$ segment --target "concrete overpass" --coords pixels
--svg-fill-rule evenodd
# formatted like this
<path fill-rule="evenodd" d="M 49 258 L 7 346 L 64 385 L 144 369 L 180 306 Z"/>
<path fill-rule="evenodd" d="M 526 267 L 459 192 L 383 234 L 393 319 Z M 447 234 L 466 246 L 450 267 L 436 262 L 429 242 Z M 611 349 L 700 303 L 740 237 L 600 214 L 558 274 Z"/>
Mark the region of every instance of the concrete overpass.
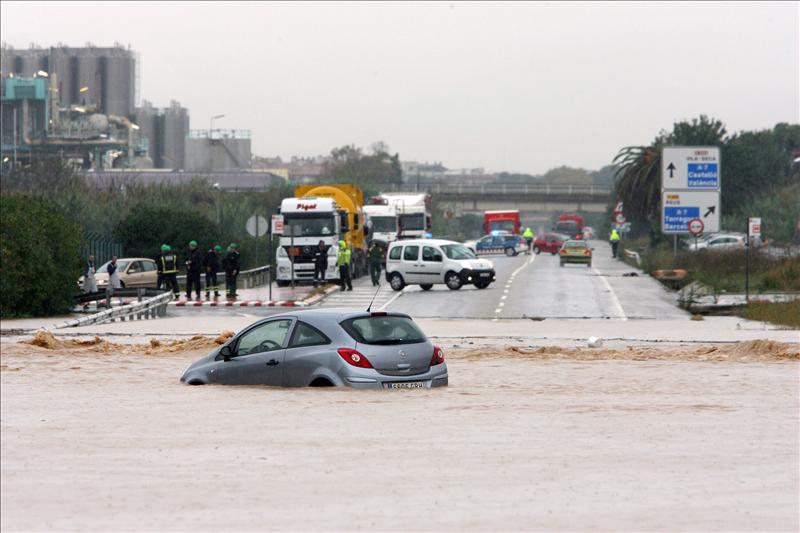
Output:
<path fill-rule="evenodd" d="M 409 183 L 395 188 L 398 190 L 428 192 L 449 210 L 457 214 L 480 214 L 488 210 L 506 210 L 519 209 L 522 220 L 530 224 L 540 223 L 546 225 L 559 213 L 574 212 L 586 215 L 605 213 L 611 188 L 586 185 L 511 184 L 501 184 L 497 183 L 476 185 L 460 183 L 414 184 Z"/>

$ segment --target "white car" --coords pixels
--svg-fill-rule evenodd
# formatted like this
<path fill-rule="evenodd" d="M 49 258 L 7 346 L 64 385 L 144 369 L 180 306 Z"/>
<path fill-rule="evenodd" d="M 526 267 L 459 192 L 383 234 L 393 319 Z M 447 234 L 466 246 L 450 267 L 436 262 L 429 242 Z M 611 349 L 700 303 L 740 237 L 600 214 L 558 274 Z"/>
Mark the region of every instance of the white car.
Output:
<path fill-rule="evenodd" d="M 468 248 L 462 244 L 452 241 L 436 239 L 397 240 L 389 245 L 386 264 L 386 278 L 394 291 L 400 291 L 407 285 L 420 285 L 423 290 L 430 290 L 434 284 L 445 284 L 450 290 L 457 290 L 466 284 L 471 284 L 480 289 L 485 289 L 496 279 L 493 263 L 485 259 L 480 259 Z"/>
<path fill-rule="evenodd" d="M 744 249 L 746 242 L 746 236 L 742 234 L 718 234 L 702 239 L 698 239 L 697 243 L 692 239 L 688 241 L 688 251 L 704 251 Z M 753 239 L 752 246 L 758 246 L 761 244 L 760 239 Z"/>

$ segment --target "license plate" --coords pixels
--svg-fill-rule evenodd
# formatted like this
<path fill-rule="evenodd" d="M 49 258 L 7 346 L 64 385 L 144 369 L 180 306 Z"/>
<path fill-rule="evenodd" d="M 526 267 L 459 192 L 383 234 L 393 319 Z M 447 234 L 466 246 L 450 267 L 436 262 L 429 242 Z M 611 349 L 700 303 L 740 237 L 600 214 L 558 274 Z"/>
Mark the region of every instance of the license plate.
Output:
<path fill-rule="evenodd" d="M 391 389 L 409 389 L 424 388 L 424 382 L 396 382 L 394 383 L 387 383 L 386 386 Z"/>
<path fill-rule="evenodd" d="M 488 272 L 482 272 L 484 273 L 479 273 L 480 277 L 489 277 L 491 274 Z"/>

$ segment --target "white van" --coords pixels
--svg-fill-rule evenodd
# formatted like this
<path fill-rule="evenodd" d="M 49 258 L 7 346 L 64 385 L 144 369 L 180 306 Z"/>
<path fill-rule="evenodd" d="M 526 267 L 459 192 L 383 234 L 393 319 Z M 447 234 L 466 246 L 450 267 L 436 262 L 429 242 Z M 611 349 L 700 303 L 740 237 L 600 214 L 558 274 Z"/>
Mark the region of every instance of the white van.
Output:
<path fill-rule="evenodd" d="M 436 239 L 412 239 L 392 242 L 388 249 L 386 259 L 386 279 L 395 291 L 400 291 L 407 285 L 419 284 L 424 290 L 430 290 L 434 284 L 446 284 L 450 290 L 458 290 L 465 284 L 471 284 L 480 289 L 484 289 L 495 280 L 495 271 L 491 261 L 477 258 L 471 250 L 462 244 L 452 241 Z"/>

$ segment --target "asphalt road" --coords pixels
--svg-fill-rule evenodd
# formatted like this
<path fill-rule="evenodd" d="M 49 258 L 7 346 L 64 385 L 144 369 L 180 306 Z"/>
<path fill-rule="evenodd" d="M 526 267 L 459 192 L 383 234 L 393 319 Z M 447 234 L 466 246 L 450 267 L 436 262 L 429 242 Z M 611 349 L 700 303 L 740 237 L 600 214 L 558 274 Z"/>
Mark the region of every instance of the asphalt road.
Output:
<path fill-rule="evenodd" d="M 457 291 L 451 291 L 441 284 L 430 291 L 423 291 L 418 287 L 407 287 L 401 297 L 389 302 L 387 309 L 404 312 L 416 317 L 471 318 L 596 318 L 619 319 L 654 318 L 686 318 L 687 314 L 675 305 L 675 296 L 654 280 L 646 276 L 624 276 L 635 271 L 622 262 L 612 259 L 609 245 L 605 242 L 591 241 L 595 253 L 592 269 L 582 265 L 566 265 L 560 268 L 558 257 L 549 254 L 509 257 L 501 255 L 487 257 L 494 262 L 498 280 L 488 288 L 480 290 L 468 285 Z"/>

